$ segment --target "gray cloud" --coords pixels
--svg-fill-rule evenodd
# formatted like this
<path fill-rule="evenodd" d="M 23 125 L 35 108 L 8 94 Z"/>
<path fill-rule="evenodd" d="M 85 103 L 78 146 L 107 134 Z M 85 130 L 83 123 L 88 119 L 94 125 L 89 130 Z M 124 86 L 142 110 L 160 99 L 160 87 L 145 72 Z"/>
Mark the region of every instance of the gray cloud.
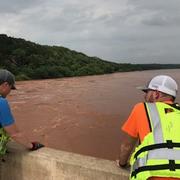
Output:
<path fill-rule="evenodd" d="M 1 13 L 0 20 L 0 33 L 5 33 L 11 36 L 24 38 L 41 44 L 56 45 L 64 46 L 74 50 L 83 52 L 90 56 L 96 56 L 110 61 L 136 63 L 149 63 L 153 62 L 164 63 L 179 63 L 180 33 L 180 0 L 160 0 L 152 2 L 143 0 L 113 0 L 109 1 L 103 0 L 83 0 L 50 0 L 52 1 L 44 0 L 16 0 L 12 1 L 6 0 L 5 2 L 0 0 L 1 4 L 0 9 Z"/>
<path fill-rule="evenodd" d="M 180 4 L 179 0 L 169 0 L 163 1 L 165 0 L 159 0 L 153 3 L 151 2 L 153 1 L 135 0 L 128 0 L 129 4 L 134 5 L 134 8 L 135 12 L 139 12 L 139 14 L 141 14 L 142 19 L 142 23 L 144 23 L 146 25 L 162 26 L 177 25 L 177 24 L 180 25 L 180 9 L 179 4 Z"/>
<path fill-rule="evenodd" d="M 16 13 L 24 9 L 32 7 L 40 3 L 41 3 L 42 0 L 15 0 L 9 1 L 11 0 L 5 0 L 7 1 L 0 0 L 0 12 L 1 14 L 6 13 Z"/>

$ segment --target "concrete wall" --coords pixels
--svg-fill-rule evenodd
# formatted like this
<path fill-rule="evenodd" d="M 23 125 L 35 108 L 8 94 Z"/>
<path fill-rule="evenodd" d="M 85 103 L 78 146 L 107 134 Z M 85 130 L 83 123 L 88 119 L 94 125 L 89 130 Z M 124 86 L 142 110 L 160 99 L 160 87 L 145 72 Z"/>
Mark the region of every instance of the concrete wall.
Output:
<path fill-rule="evenodd" d="M 23 148 L 14 143 L 10 145 L 10 152 L 5 158 L 5 162 L 1 162 L 0 167 L 0 180 L 97 180 L 128 180 L 128 171 L 121 169 L 116 166 L 115 162 L 107 160 L 86 156 L 67 152 L 46 148 L 39 149 L 38 151 L 28 152 L 21 149 Z"/>

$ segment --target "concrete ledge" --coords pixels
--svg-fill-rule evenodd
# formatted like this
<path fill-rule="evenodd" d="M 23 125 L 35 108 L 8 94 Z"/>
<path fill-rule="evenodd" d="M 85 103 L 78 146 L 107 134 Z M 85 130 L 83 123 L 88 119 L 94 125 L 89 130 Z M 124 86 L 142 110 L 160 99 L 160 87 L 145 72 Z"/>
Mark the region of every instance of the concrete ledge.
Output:
<path fill-rule="evenodd" d="M 0 180 L 97 180 L 128 180 L 128 171 L 121 169 L 116 166 L 115 162 L 107 160 L 81 155 L 63 151 L 53 149 L 49 148 L 44 148 L 37 150 L 39 151 L 28 152 L 24 150 L 18 145 L 14 143 L 10 145 L 10 152 L 5 158 L 5 162 L 1 162 L 0 169 Z"/>

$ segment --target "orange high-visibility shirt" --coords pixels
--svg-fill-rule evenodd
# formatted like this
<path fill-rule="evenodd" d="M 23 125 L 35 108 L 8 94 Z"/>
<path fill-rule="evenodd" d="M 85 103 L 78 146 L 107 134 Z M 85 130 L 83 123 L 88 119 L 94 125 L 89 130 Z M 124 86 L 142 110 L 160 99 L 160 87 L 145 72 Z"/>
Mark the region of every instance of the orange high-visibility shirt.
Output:
<path fill-rule="evenodd" d="M 122 128 L 122 130 L 128 134 L 133 137 L 141 139 L 140 140 L 140 142 L 142 142 L 145 136 L 150 132 L 148 119 L 146 113 L 145 106 L 144 108 L 144 103 L 139 103 L 135 105 L 130 115 L 127 120 L 123 125 Z M 147 180 L 180 180 L 180 178 L 172 178 L 156 177 L 152 177 Z M 171 101 L 167 101 L 164 103 L 172 104 L 172 102 Z"/>

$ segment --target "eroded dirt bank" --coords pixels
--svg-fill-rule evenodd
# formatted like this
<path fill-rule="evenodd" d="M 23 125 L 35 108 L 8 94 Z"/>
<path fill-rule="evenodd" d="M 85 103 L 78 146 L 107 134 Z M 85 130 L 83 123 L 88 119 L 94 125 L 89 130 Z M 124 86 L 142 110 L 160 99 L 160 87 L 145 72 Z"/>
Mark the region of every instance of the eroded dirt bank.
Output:
<path fill-rule="evenodd" d="M 156 71 L 133 72 L 123 73 L 119 73 L 108 75 L 68 78 L 48 80 L 26 81 L 17 82 L 17 91 L 13 91 L 8 98 L 13 112 L 19 128 L 29 136 L 31 140 L 35 139 L 43 142 L 46 146 L 67 151 L 109 159 L 115 160 L 118 153 L 118 148 L 122 137 L 120 131 L 120 127 L 124 120 L 126 119 L 134 104 L 143 100 L 143 93 L 135 88 L 137 86 L 142 85 L 153 76 L 159 74 L 168 74 L 175 78 L 180 86 L 180 70 L 158 70 Z M 180 94 L 177 99 L 180 103 Z"/>

